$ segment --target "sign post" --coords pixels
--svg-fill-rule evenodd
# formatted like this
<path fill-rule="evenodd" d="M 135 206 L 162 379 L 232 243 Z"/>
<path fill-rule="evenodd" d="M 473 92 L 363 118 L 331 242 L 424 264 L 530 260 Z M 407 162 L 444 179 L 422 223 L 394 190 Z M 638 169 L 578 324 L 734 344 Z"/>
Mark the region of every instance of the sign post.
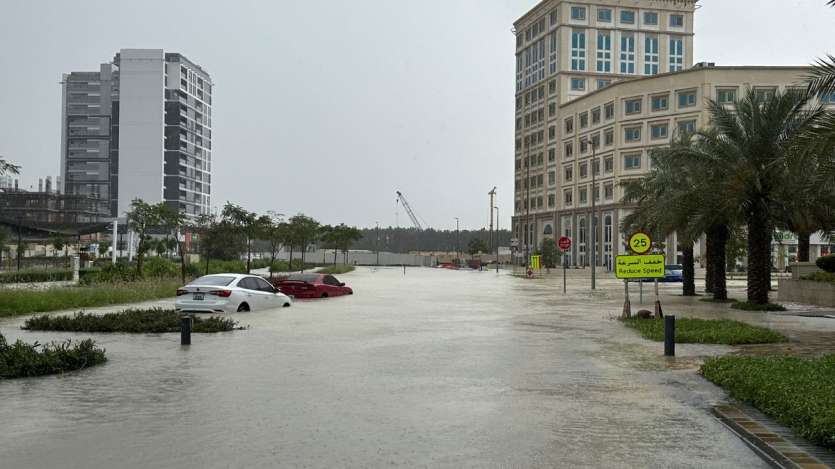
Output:
<path fill-rule="evenodd" d="M 644 232 L 636 232 L 629 238 L 628 245 L 630 250 L 637 255 L 625 256 L 618 256 L 615 269 L 617 278 L 625 280 L 625 300 L 622 318 L 627 319 L 631 317 L 631 306 L 629 298 L 628 283 L 630 279 L 640 279 L 651 278 L 655 280 L 655 317 L 660 319 L 663 315 L 661 307 L 658 283 L 658 279 L 665 277 L 665 256 L 648 254 L 652 246 L 651 236 Z M 642 294 L 642 282 L 640 286 Z"/>
<path fill-rule="evenodd" d="M 570 249 L 572 243 L 570 237 L 562 236 L 558 241 L 558 245 L 563 254 L 563 286 L 564 294 L 568 293 L 567 292 L 567 259 L 565 255 Z"/>

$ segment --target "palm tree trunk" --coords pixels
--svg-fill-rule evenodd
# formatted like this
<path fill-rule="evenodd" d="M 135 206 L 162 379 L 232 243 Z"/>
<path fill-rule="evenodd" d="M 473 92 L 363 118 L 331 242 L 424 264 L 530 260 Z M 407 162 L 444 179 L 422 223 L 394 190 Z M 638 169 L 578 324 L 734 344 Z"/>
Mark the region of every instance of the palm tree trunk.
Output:
<path fill-rule="evenodd" d="M 338 248 L 335 248 L 334 251 L 334 258 L 333 265 L 336 266 L 337 262 L 337 260 Z"/>
<path fill-rule="evenodd" d="M 768 295 L 770 287 L 770 229 L 765 211 L 757 206 L 748 216 L 748 243 L 747 247 L 748 265 L 748 281 L 747 294 L 748 302 L 761 305 L 768 304 L 769 300 Z"/>
<path fill-rule="evenodd" d="M 721 301 L 727 300 L 726 267 L 726 248 L 729 235 L 729 228 L 725 225 L 715 225 L 708 230 L 708 239 L 711 239 L 711 249 L 708 260 L 710 269 L 712 273 L 712 280 L 711 290 L 714 300 Z"/>
<path fill-rule="evenodd" d="M 706 260 L 705 265 L 705 292 L 709 293 L 713 293 L 714 287 L 714 274 L 712 257 L 715 251 L 713 235 L 708 231 L 705 237 L 706 238 L 705 247 L 705 252 L 704 256 Z"/>
<path fill-rule="evenodd" d="M 252 252 L 251 245 L 251 239 L 247 239 L 247 259 L 246 268 L 247 274 L 250 274 L 251 268 L 251 250 Z"/>
<path fill-rule="evenodd" d="M 696 296 L 695 279 L 694 252 L 693 244 L 687 241 L 686 240 L 682 250 L 683 260 L 682 258 L 683 266 L 683 296 Z"/>
<path fill-rule="evenodd" d="M 811 233 L 805 232 L 800 232 L 797 234 L 798 238 L 798 247 L 797 262 L 809 262 L 810 256 L 810 243 Z"/>

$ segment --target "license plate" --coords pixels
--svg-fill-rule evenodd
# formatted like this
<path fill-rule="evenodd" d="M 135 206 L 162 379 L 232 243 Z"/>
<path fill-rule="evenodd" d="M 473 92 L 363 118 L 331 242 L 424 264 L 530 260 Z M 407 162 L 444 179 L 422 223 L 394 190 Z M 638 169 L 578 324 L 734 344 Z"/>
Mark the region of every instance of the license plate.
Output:
<path fill-rule="evenodd" d="M 201 301 L 204 300 L 204 294 L 202 293 L 194 293 L 193 296 L 193 300 L 197 300 Z"/>

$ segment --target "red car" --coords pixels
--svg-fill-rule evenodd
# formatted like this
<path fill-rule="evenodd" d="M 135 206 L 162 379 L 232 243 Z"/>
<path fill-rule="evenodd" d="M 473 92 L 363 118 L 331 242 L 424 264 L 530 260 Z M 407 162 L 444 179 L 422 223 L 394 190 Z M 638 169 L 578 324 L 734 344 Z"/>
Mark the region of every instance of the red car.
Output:
<path fill-rule="evenodd" d="M 338 280 L 332 275 L 326 274 L 307 273 L 303 274 L 293 274 L 287 277 L 279 278 L 273 281 L 274 286 L 283 293 L 298 298 L 325 298 L 353 294 L 353 290 Z"/>

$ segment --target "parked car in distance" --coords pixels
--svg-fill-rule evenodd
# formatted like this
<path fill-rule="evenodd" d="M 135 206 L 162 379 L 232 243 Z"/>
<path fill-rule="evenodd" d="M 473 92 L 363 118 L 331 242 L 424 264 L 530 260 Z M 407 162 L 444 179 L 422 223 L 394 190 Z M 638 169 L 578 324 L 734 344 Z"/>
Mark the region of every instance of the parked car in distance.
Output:
<path fill-rule="evenodd" d="M 665 277 L 660 281 L 667 282 L 683 282 L 683 265 L 665 265 Z"/>
<path fill-rule="evenodd" d="M 174 307 L 177 311 L 190 312 L 229 313 L 249 311 L 259 311 L 292 306 L 292 298 L 278 290 L 261 277 L 253 275 L 234 274 L 230 273 L 203 276 L 178 289 Z"/>
<path fill-rule="evenodd" d="M 298 298 L 325 298 L 353 294 L 353 290 L 338 280 L 333 275 L 313 273 L 303 273 L 301 274 L 293 274 L 286 277 L 279 277 L 273 281 L 274 286 L 279 289 L 282 293 Z"/>

